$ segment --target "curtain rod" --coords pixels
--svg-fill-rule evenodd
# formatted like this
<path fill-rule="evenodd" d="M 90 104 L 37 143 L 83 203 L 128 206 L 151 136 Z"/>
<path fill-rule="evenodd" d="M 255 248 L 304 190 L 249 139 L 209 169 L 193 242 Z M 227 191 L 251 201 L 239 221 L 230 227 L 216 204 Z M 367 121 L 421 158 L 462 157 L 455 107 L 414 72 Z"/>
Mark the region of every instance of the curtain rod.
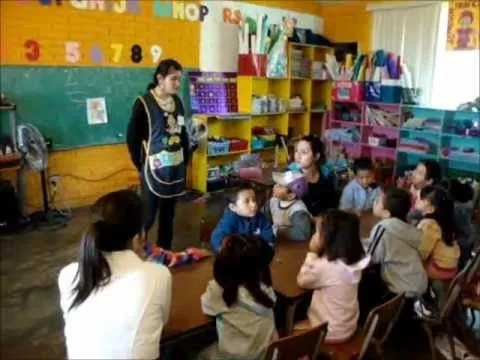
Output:
<path fill-rule="evenodd" d="M 366 6 L 367 11 L 378 11 L 389 10 L 409 8 L 419 7 L 423 7 L 438 4 L 440 1 L 391 1 L 387 3 L 370 3 Z M 445 1 L 441 1 L 442 3 Z"/>

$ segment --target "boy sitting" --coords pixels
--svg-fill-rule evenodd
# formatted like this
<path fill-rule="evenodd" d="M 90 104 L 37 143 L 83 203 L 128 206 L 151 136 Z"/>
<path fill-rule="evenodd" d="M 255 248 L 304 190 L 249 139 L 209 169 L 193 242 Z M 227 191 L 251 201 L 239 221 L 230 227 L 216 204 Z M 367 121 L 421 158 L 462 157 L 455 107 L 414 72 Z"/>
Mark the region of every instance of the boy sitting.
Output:
<path fill-rule="evenodd" d="M 250 187 L 246 186 L 238 189 L 234 195 L 229 201 L 228 209 L 227 207 L 222 218 L 212 233 L 210 241 L 212 247 L 217 254 L 220 251 L 224 238 L 234 234 L 248 236 L 257 236 L 261 238 L 266 242 L 273 247 L 274 241 L 274 236 L 272 230 L 272 225 L 265 215 L 258 208 L 255 191 Z"/>
<path fill-rule="evenodd" d="M 305 205 L 301 199 L 308 189 L 308 185 L 306 180 L 300 172 L 287 171 L 285 172 L 274 172 L 272 175 L 275 184 L 273 188 L 273 195 L 268 204 L 268 210 L 271 216 L 273 224 L 273 231 L 276 237 L 299 241 L 309 240 L 311 236 L 311 217 Z"/>
<path fill-rule="evenodd" d="M 359 158 L 354 161 L 354 168 L 355 178 L 349 182 L 342 192 L 339 209 L 345 211 L 353 212 L 360 216 L 363 211 L 367 211 L 372 209 L 376 198 L 380 195 L 380 188 L 374 184 L 373 164 L 369 158 Z"/>

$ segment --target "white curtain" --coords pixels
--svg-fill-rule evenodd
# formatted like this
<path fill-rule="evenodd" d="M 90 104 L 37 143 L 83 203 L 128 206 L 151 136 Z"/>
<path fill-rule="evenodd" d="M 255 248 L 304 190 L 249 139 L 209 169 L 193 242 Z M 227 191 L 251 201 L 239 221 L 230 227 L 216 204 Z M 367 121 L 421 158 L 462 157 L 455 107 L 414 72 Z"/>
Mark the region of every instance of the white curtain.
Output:
<path fill-rule="evenodd" d="M 441 2 L 434 3 L 430 2 L 414 2 L 411 6 L 387 7 L 373 7 L 374 15 L 373 50 L 382 49 L 393 52 L 401 56 L 402 62 L 406 64 L 412 74 L 414 86 L 422 89 L 421 104 L 430 104 L 431 92 L 436 54 Z"/>
<path fill-rule="evenodd" d="M 432 107 L 447 109 L 455 109 L 461 104 L 472 101 L 476 98 L 480 96 L 480 50 L 478 49 L 452 51 L 447 49 L 448 7 L 448 3 L 444 3 L 441 10 L 436 63 L 434 75 L 431 103 Z"/>

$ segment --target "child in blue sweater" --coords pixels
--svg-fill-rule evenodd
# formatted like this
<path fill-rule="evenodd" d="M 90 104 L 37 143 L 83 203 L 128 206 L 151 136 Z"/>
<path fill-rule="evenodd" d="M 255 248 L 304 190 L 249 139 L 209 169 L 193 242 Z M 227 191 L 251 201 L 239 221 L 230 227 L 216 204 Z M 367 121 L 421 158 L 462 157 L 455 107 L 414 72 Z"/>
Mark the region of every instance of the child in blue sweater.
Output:
<path fill-rule="evenodd" d="M 258 206 L 256 201 L 256 197 L 254 189 L 250 187 L 241 187 L 230 201 L 227 209 L 226 209 L 222 218 L 212 233 L 210 243 L 215 252 L 219 252 L 221 248 L 224 238 L 230 235 L 236 234 L 248 236 L 258 236 L 273 247 L 274 241 L 274 236 L 271 223 L 263 213 L 258 210 Z"/>
<path fill-rule="evenodd" d="M 381 192 L 380 188 L 374 185 L 373 164 L 369 158 L 359 158 L 354 161 L 354 168 L 355 178 L 349 182 L 343 190 L 340 202 L 340 210 L 357 213 L 359 215 L 364 211 L 372 210 L 375 201 Z"/>

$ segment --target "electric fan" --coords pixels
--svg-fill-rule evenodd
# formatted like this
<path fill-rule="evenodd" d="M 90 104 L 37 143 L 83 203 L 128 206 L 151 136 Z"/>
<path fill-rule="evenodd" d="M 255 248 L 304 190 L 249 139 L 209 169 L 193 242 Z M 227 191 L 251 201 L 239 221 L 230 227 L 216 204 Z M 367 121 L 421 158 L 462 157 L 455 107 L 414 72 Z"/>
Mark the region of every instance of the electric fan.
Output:
<path fill-rule="evenodd" d="M 48 165 L 48 157 L 47 144 L 43 136 L 37 128 L 30 124 L 22 124 L 17 127 L 18 148 L 24 155 L 25 160 L 31 170 L 40 173 L 41 181 L 42 200 L 43 206 L 43 211 L 30 215 L 31 220 L 45 221 L 49 222 L 59 215 L 64 215 L 57 212 L 52 213 L 49 208 L 49 201 L 47 183 L 47 177 L 46 173 Z"/>

